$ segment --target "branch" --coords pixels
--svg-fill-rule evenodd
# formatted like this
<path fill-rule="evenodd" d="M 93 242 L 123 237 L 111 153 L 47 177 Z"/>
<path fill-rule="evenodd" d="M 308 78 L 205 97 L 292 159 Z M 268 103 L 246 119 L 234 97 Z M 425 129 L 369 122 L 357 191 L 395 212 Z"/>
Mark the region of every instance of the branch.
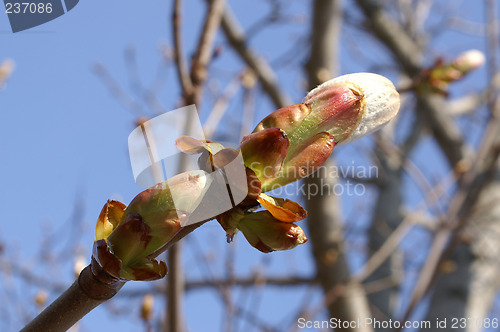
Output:
<path fill-rule="evenodd" d="M 379 3 L 371 0 L 357 0 L 358 4 L 361 8 L 368 21 L 369 26 L 373 32 L 390 50 L 403 68 L 407 76 L 412 77 L 416 77 L 422 72 L 423 47 L 417 44 L 404 29 L 403 27 L 388 15 L 384 13 Z M 442 111 L 448 108 L 443 97 L 437 96 L 424 95 L 418 97 L 419 113 L 418 115 L 424 118 L 445 155 L 451 167 L 453 167 L 460 161 L 466 158 L 468 152 L 463 141 L 461 134 L 450 115 Z"/>
<path fill-rule="evenodd" d="M 182 43 L 181 28 L 182 14 L 182 0 L 175 0 L 174 2 L 172 22 L 173 28 L 173 34 L 176 66 L 178 74 L 180 84 L 182 88 L 183 94 L 185 98 L 192 94 L 193 86 L 188 70 L 187 64 L 185 60 L 183 48 Z"/>
<path fill-rule="evenodd" d="M 430 254 L 420 276 L 411 298 L 410 304 L 405 316 L 405 320 L 408 320 L 413 310 L 417 304 L 435 282 L 439 274 L 438 267 L 452 252 L 460 240 L 458 235 L 470 217 L 483 189 L 493 180 L 497 170 L 497 165 L 500 155 L 500 138 L 498 134 L 500 127 L 500 99 L 498 96 L 491 100 L 490 107 L 492 117 L 487 127 L 481 143 L 479 151 L 476 156 L 474 165 L 464 175 L 459 190 L 452 201 L 449 208 L 448 214 L 442 223 L 442 227 L 436 235 L 432 246 L 430 249 Z M 494 80 L 492 76 L 492 86 L 496 88 Z M 451 239 L 452 244 L 448 245 Z"/>
<path fill-rule="evenodd" d="M 205 20 L 200 37 L 196 53 L 192 60 L 191 75 L 188 76 L 186 63 L 184 62 L 180 33 L 180 10 L 181 5 L 180 0 L 176 0 L 174 6 L 174 32 L 175 52 L 177 61 L 178 75 L 182 88 L 185 106 L 193 104 L 200 106 L 203 89 L 203 85 L 207 77 L 207 68 L 212 56 L 214 40 L 221 21 L 221 16 L 224 9 L 225 0 L 215 0 L 209 1 L 209 7 L 205 16 Z M 168 288 L 167 304 L 168 310 L 168 331 L 175 332 L 182 331 L 182 316 L 181 311 L 182 305 L 181 301 L 184 288 L 184 280 L 182 270 L 181 251 L 179 245 L 174 245 L 168 253 L 168 261 L 171 271 L 167 280 Z M 184 172 L 185 156 L 183 156 L 179 162 L 179 170 Z M 195 230 L 201 223 L 192 229 Z M 189 122 L 187 126 L 192 125 Z"/>
<path fill-rule="evenodd" d="M 127 280 L 121 280 L 114 277 L 105 272 L 93 258 L 92 263 L 83 270 L 77 280 L 62 294 L 50 305 L 22 329 L 23 332 L 51 331 L 53 332 L 66 331 L 88 313 L 96 307 L 115 296 Z M 186 226 L 180 229 L 174 237 L 160 250 L 154 253 L 154 257 L 167 250 L 187 235 L 211 219 L 210 219 Z"/>
<path fill-rule="evenodd" d="M 103 270 L 97 271 L 89 264 L 81 273 L 78 279 L 61 295 L 57 299 L 21 330 L 23 332 L 51 331 L 53 332 L 66 331 L 93 309 L 114 296 L 121 289 L 125 282 L 112 277 Z"/>
<path fill-rule="evenodd" d="M 463 97 L 452 100 L 448 103 L 448 113 L 453 116 L 458 116 L 465 115 L 469 114 L 473 112 L 480 106 L 486 102 L 490 93 L 487 91 L 482 93 L 476 94 L 470 94 Z"/>
<path fill-rule="evenodd" d="M 318 278 L 323 290 L 324 297 L 323 308 L 327 308 L 330 317 L 345 321 L 363 320 L 370 316 L 368 303 L 366 295 L 361 285 L 348 282 L 351 277 L 344 250 L 343 239 L 343 226 L 341 221 L 340 204 L 335 194 L 314 197 L 306 200 L 306 208 L 309 212 L 307 224 Z M 310 55 L 306 66 L 309 90 L 333 77 L 338 70 L 338 53 L 342 19 L 342 1 L 320 0 L 314 0 L 310 35 L 311 43 Z M 308 187 L 311 185 L 319 189 L 326 183 L 333 188 L 338 179 L 318 172 L 318 176 L 310 177 L 305 180 Z M 329 295 L 332 291 L 337 294 L 336 290 L 341 284 L 343 293 L 330 299 Z M 359 327 L 360 331 L 372 331 L 370 327 L 363 328 Z M 331 167 L 333 162 L 327 161 L 323 166 Z"/>
<path fill-rule="evenodd" d="M 223 278 L 219 279 L 197 280 L 186 281 L 186 291 L 194 291 L 206 288 L 214 288 L 219 289 L 227 287 L 234 287 L 247 288 L 254 287 L 257 285 L 264 285 L 267 287 L 301 287 L 309 285 L 318 285 L 318 280 L 314 277 L 291 276 L 283 277 L 268 277 L 259 275 L 259 276 L 239 278 Z M 165 288 L 160 285 L 158 287 L 154 287 L 153 290 L 149 289 L 141 289 L 124 291 L 119 294 L 119 298 L 126 297 L 142 297 L 146 293 L 150 292 L 161 293 L 165 292 Z"/>
<path fill-rule="evenodd" d="M 191 78 L 195 85 L 200 85 L 205 81 L 207 76 L 206 69 L 212 57 L 214 40 L 218 29 L 220 25 L 222 15 L 224 11 L 225 0 L 212 0 L 208 2 L 210 4 L 202 30 L 198 44 L 198 48 L 195 55 L 192 65 L 191 74 Z"/>
<path fill-rule="evenodd" d="M 230 44 L 233 48 L 240 56 L 245 63 L 255 72 L 261 83 L 263 89 L 269 96 L 277 108 L 279 108 L 292 104 L 289 97 L 285 92 L 280 89 L 273 71 L 267 62 L 252 51 L 247 45 L 245 34 L 227 4 L 225 11 L 222 17 L 221 26 Z"/>

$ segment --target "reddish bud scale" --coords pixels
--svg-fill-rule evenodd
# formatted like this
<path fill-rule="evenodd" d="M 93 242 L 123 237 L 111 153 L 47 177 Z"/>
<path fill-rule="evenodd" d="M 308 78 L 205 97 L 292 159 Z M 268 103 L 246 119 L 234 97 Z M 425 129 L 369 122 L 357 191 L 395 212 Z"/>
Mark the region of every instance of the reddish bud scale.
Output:
<path fill-rule="evenodd" d="M 284 130 L 289 141 L 289 146 L 285 152 L 286 156 L 282 166 L 273 163 L 274 168 L 266 167 L 273 172 L 266 173 L 255 171 L 262 183 L 262 191 L 265 192 L 298 180 L 314 172 L 330 155 L 336 143 L 340 143 L 350 137 L 362 121 L 365 108 L 363 91 L 355 84 L 350 82 L 342 82 L 331 84 L 327 84 L 312 91 L 306 98 L 303 104 L 297 104 L 277 110 L 271 114 L 258 124 L 253 134 L 242 141 L 242 148 L 245 164 L 256 171 L 256 167 L 249 166 L 256 159 L 262 160 L 264 165 L 270 163 L 263 156 L 269 156 L 278 150 L 273 144 L 277 145 L 279 142 L 271 142 L 274 136 L 262 133 L 280 128 Z M 260 133 L 262 139 L 271 141 L 266 143 L 253 139 L 252 135 L 256 135 Z M 285 150 L 285 146 L 281 145 L 281 151 Z M 251 150 L 248 146 L 252 146 Z"/>
<path fill-rule="evenodd" d="M 254 132 L 258 132 L 268 128 L 279 128 L 283 129 L 286 133 L 288 135 L 310 114 L 312 110 L 310 106 L 305 104 L 297 104 L 285 107 L 284 107 L 275 111 L 262 120 L 257 126 L 254 130 Z"/>
<path fill-rule="evenodd" d="M 245 136 L 242 141 L 240 147 L 245 165 L 254 171 L 263 185 L 268 181 L 272 181 L 278 174 L 286 157 L 289 146 L 289 141 L 284 131 L 279 128 L 270 128 Z"/>
<path fill-rule="evenodd" d="M 252 207 L 258 205 L 257 199 L 261 193 L 261 183 L 254 171 L 247 167 L 246 168 L 247 188 L 248 192 L 246 198 L 237 206 L 246 207 Z"/>
<path fill-rule="evenodd" d="M 304 103 L 309 104 L 313 111 L 309 117 L 304 122 L 300 129 L 304 132 L 308 131 L 310 136 L 316 135 L 321 132 L 328 132 L 333 136 L 337 144 L 350 137 L 361 121 L 365 110 L 363 91 L 353 83 L 337 83 L 322 89 L 318 89 L 316 93 L 314 91 L 305 98 Z"/>
<path fill-rule="evenodd" d="M 271 190 L 275 188 L 301 179 L 315 172 L 328 158 L 331 154 L 335 146 L 334 136 L 326 132 L 321 132 L 303 142 L 295 149 L 294 153 L 289 154 L 290 158 L 285 160 L 284 165 L 279 177 L 268 183 L 263 187 L 263 191 Z"/>

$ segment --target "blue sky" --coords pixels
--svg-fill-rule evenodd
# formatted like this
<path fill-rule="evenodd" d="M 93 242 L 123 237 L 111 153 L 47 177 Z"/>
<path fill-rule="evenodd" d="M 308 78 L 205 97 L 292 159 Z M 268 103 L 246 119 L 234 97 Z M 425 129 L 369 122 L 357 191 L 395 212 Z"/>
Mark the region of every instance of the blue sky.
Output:
<path fill-rule="evenodd" d="M 12 35 L 6 15 L 0 15 L 0 59 L 11 58 L 16 62 L 15 71 L 0 95 L 0 122 L 3 128 L 0 133 L 0 207 L 4 212 L 0 222 L 0 241 L 6 245 L 7 255 L 18 258 L 17 262 L 36 273 L 70 283 L 72 276 L 72 261 L 62 264 L 41 266 L 41 249 L 48 244 L 41 242 L 41 235 L 53 234 L 51 245 L 61 257 L 72 257 L 71 253 L 64 253 L 70 246 L 67 242 L 78 238 L 77 249 L 89 260 L 93 239 L 93 230 L 97 216 L 107 199 L 114 198 L 127 203 L 141 190 L 134 183 L 127 150 L 127 137 L 134 128 L 136 117 L 121 106 L 92 71 L 96 63 L 101 63 L 126 90 L 130 92 L 125 51 L 129 47 L 135 48 L 140 78 L 148 84 L 154 79 L 163 61 L 159 51 L 170 43 L 170 3 L 165 1 L 154 1 L 146 5 L 131 1 L 81 1 L 72 11 L 47 24 Z M 100 307 L 84 319 L 83 326 L 88 328 L 137 329 L 138 301 L 134 299 L 131 320 L 126 316 L 114 317 Z M 205 323 L 199 317 L 201 311 L 210 317 L 216 314 L 214 322 L 219 323 L 221 314 L 216 307 L 207 311 L 206 304 L 220 300 L 210 292 L 203 292 L 193 300 L 187 296 L 188 325 L 196 331 L 202 331 Z M 191 18 L 184 28 L 186 48 L 192 49 L 196 41 L 204 5 L 189 3 L 185 10 Z M 163 67 L 162 72 L 166 78 L 166 88 L 162 90 L 160 98 L 168 110 L 178 106 L 178 89 L 174 70 Z M 217 224 L 206 225 L 201 239 L 212 245 L 214 237 L 220 253 L 224 251 L 225 235 Z M 27 306 L 28 315 L 35 313 L 31 300 L 38 288 L 15 290 Z M 194 277 L 207 272 L 197 267 L 188 249 L 185 254 L 187 268 Z M 81 222 L 76 230 L 70 227 L 77 201 L 84 205 L 78 216 Z M 292 257 L 287 262 L 280 262 L 278 253 L 272 267 L 278 270 L 297 265 Z M 261 260 L 261 254 L 246 245 L 237 255 L 250 256 L 257 261 Z M 239 62 L 216 64 L 224 70 L 240 66 Z M 130 283 L 124 289 L 145 286 L 144 283 Z M 258 15 L 257 9 L 250 6 L 244 10 L 256 10 L 253 14 Z M 198 317 L 190 317 L 188 312 L 196 312 Z M 242 264 L 248 271 L 253 266 Z M 266 44 L 276 46 L 269 39 Z M 302 257 L 308 252 L 302 249 Z M 10 326 L 16 330 L 20 325 Z"/>
<path fill-rule="evenodd" d="M 0 95 L 0 221 L 0 242 L 8 246 L 7 253 L 35 271 L 45 271 L 39 267 L 41 238 L 50 229 L 57 233 L 51 244 L 61 253 L 67 248 L 65 240 L 72 241 L 76 232 L 80 234 L 78 246 L 85 257 L 89 258 L 96 218 L 107 199 L 114 198 L 127 203 L 141 190 L 134 183 L 127 151 L 127 140 L 137 117 L 122 107 L 92 71 L 96 63 L 100 63 L 135 99 L 140 93 L 136 87 L 130 86 L 124 52 L 129 47 L 135 48 L 140 79 L 147 85 L 154 80 L 160 66 L 165 82 L 159 97 L 166 110 L 178 107 L 178 86 L 173 66 L 165 66 L 159 51 L 171 44 L 170 17 L 170 1 L 106 1 L 82 0 L 72 11 L 44 25 L 16 34 L 11 33 L 6 15 L 0 14 L 0 61 L 9 57 L 16 62 L 15 71 Z M 278 275 L 295 270 L 307 274 L 313 271 L 307 247 L 299 248 L 292 254 L 277 253 L 263 256 L 248 246 L 238 246 L 238 272 L 245 273 L 255 267 L 255 262 Z M 297 16 L 297 23 L 286 28 L 274 27 L 250 42 L 263 56 L 272 58 L 279 54 L 308 29 L 308 21 L 299 21 L 309 13 L 302 1 L 292 1 L 287 11 Z M 207 291 L 195 297 L 188 294 L 186 305 L 188 325 L 193 331 L 203 331 L 207 321 L 219 324 L 223 313 L 210 303 L 219 301 L 213 292 Z M 205 6 L 203 1 L 186 1 L 184 29 L 185 45 L 189 55 L 196 43 Z M 447 33 L 440 37 L 432 46 L 446 54 L 455 54 L 471 48 L 484 49 L 481 38 Z M 116 330 L 123 325 L 124 330 L 134 330 L 137 308 L 133 307 L 133 319 L 110 317 L 108 311 L 99 308 L 84 319 L 84 326 L 89 329 L 106 326 Z M 226 254 L 223 233 L 215 223 L 205 226 L 196 238 L 202 247 L 215 255 Z M 367 63 L 351 60 L 343 50 L 343 71 L 369 70 L 370 66 L 389 62 L 386 51 L 375 48 L 372 42 L 360 46 L 372 49 L 374 58 L 363 58 Z M 299 71 L 287 72 L 286 68 L 278 68 L 279 80 L 295 102 L 302 100 L 304 84 Z M 234 10 L 244 26 L 249 27 L 268 8 L 264 1 L 255 1 L 252 5 L 232 1 Z M 224 54 L 212 64 L 212 71 L 223 78 L 219 84 L 229 81 L 236 70 L 241 70 L 241 63 L 226 49 Z M 280 291 L 272 291 L 262 306 L 263 311 L 283 317 L 283 313 L 272 310 L 273 296 L 292 301 L 299 295 Z M 185 252 L 186 266 L 192 277 L 202 276 L 208 272 L 197 265 L 196 252 Z M 463 4 L 460 12 L 466 12 L 470 20 L 481 21 L 482 7 Z M 255 121 L 273 109 L 266 97 L 256 100 L 257 113 Z M 75 202 L 83 202 L 81 221 L 76 231 L 69 228 L 75 208 Z M 483 84 L 484 70 L 461 85 L 461 91 Z M 71 281 L 71 264 L 63 264 L 66 270 L 46 272 L 67 282 Z M 364 154 L 346 146 L 346 154 L 341 156 L 348 164 L 351 159 L 361 160 Z M 418 148 L 416 153 L 432 153 L 437 156 L 435 147 L 430 142 Z M 229 120 L 239 120 L 237 107 L 230 108 Z M 211 106 L 213 99 L 208 93 L 202 112 Z M 216 44 L 224 44 L 220 34 Z M 421 197 L 413 196 L 409 200 L 419 201 Z M 144 287 L 143 283 L 126 287 Z M 297 50 L 297 55 L 304 55 L 303 50 Z M 220 271 L 223 267 L 215 266 L 214 271 Z M 34 296 L 29 291 L 22 296 Z M 239 297 L 247 298 L 244 292 Z"/>

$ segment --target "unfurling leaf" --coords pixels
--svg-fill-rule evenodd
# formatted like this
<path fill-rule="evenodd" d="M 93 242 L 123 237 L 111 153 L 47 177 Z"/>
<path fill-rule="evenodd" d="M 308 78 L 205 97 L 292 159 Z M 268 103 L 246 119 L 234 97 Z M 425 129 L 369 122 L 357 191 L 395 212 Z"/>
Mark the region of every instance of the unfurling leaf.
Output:
<path fill-rule="evenodd" d="M 96 224 L 95 233 L 95 241 L 102 239 L 107 238 L 111 233 L 118 225 L 123 215 L 126 205 L 118 201 L 108 200 L 101 211 Z"/>
<path fill-rule="evenodd" d="M 287 199 L 271 197 L 262 193 L 257 200 L 260 204 L 264 207 L 277 219 L 282 222 L 288 223 L 292 223 L 303 219 L 307 217 L 307 211 L 295 202 Z"/>

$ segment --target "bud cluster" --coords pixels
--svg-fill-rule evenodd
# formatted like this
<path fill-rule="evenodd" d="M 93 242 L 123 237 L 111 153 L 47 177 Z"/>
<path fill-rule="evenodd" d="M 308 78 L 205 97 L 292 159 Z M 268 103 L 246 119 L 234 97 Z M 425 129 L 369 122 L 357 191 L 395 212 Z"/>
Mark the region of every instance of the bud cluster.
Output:
<path fill-rule="evenodd" d="M 303 230 L 294 223 L 306 218 L 307 212 L 298 204 L 290 200 L 268 196 L 265 192 L 298 180 L 311 174 L 323 164 L 338 144 L 345 144 L 379 129 L 396 116 L 399 109 L 399 95 L 391 82 L 379 74 L 359 73 L 339 77 L 324 83 L 309 93 L 302 103 L 282 108 L 272 113 L 261 121 L 252 133 L 243 138 L 237 151 L 227 148 L 218 143 L 184 136 L 177 139 L 176 144 L 181 151 L 191 154 L 199 154 L 198 163 L 200 170 L 183 173 L 140 193 L 128 206 L 116 201 L 107 201 L 98 219 L 93 254 L 93 262 L 116 278 L 134 280 L 151 280 L 163 277 L 168 272 L 164 262 L 158 262 L 155 258 L 183 226 L 193 212 L 202 210 L 215 201 L 206 198 L 214 194 L 208 190 L 212 184 L 208 174 L 216 171 L 224 174 L 227 165 L 234 163 L 241 153 L 246 180 L 245 197 L 230 209 L 215 217 L 226 232 L 229 243 L 239 230 L 251 245 L 263 252 L 291 249 L 308 241 Z"/>

